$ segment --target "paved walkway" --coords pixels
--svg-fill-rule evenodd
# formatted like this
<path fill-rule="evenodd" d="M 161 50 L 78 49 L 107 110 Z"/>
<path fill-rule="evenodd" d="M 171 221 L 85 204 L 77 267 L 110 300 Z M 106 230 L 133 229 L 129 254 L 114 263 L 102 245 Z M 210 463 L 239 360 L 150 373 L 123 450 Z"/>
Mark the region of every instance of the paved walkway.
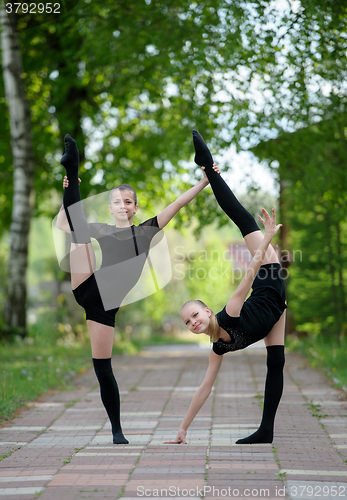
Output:
<path fill-rule="evenodd" d="M 109 422 L 101 403 L 94 373 L 89 371 L 78 379 L 75 390 L 54 393 L 41 399 L 0 430 L 0 454 L 9 453 L 0 463 L 0 498 L 53 500 L 137 498 L 233 498 L 237 497 L 278 499 L 347 498 L 347 402 L 342 392 L 332 387 L 322 375 L 311 369 L 298 354 L 287 354 L 284 395 L 278 412 L 274 445 L 235 445 L 235 440 L 253 431 L 259 425 L 265 374 L 265 350 L 260 347 L 226 355 L 214 391 L 193 423 L 188 434 L 188 445 L 164 445 L 162 441 L 174 437 L 194 392 L 203 379 L 208 357 L 207 349 L 166 347 L 148 350 L 139 356 L 115 357 L 113 363 L 121 390 L 123 429 L 131 444 L 124 446 L 112 445 Z"/>

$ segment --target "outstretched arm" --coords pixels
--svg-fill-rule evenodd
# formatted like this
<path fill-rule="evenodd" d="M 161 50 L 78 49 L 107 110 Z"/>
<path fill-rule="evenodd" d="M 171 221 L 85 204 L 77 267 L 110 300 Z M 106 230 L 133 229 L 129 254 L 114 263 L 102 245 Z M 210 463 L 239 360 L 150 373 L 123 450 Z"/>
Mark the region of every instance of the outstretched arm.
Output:
<path fill-rule="evenodd" d="M 222 362 L 223 356 L 220 356 L 211 350 L 209 360 L 209 365 L 204 380 L 198 389 L 192 400 L 185 417 L 180 426 L 175 440 L 170 440 L 163 443 L 167 444 L 178 444 L 182 443 L 187 444 L 186 439 L 186 434 L 190 425 L 210 394 Z"/>
<path fill-rule="evenodd" d="M 256 251 L 243 279 L 235 292 L 227 304 L 226 309 L 227 314 L 233 317 L 239 316 L 240 312 L 254 281 L 256 275 L 264 259 L 268 247 L 272 239 L 283 224 L 276 225 L 275 210 L 272 208 L 272 218 L 263 207 L 262 211 L 264 219 L 258 216 L 264 225 L 265 229 L 265 235 L 261 243 Z"/>
<path fill-rule="evenodd" d="M 157 217 L 159 227 L 162 228 L 166 226 L 170 221 L 178 212 L 182 208 L 186 205 L 203 189 L 209 184 L 209 182 L 204 170 L 204 167 L 201 167 L 203 171 L 203 178 L 197 184 L 181 195 L 172 203 L 163 210 Z M 220 172 L 216 164 L 214 164 L 213 168 L 217 173 L 221 173 Z"/>

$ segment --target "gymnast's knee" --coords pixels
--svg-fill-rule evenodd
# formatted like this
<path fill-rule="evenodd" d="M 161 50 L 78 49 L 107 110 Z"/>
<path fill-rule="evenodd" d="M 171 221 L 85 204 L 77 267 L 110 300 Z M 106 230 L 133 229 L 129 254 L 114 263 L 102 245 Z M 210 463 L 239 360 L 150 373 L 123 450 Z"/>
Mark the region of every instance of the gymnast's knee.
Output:
<path fill-rule="evenodd" d="M 92 358 L 93 362 L 94 370 L 98 379 L 100 383 L 104 381 L 108 380 L 113 377 L 113 372 L 111 362 L 111 358 L 103 359 Z"/>
<path fill-rule="evenodd" d="M 268 370 L 274 371 L 278 371 L 283 370 L 285 363 L 285 359 L 284 346 L 280 345 L 276 346 L 268 346 L 267 349 L 267 366 Z"/>

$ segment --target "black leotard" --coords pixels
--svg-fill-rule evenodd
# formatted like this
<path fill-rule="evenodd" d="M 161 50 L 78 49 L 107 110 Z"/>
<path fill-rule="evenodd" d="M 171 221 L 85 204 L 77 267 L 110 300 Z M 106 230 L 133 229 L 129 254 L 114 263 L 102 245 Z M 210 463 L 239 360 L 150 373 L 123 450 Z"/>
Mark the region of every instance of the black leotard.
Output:
<path fill-rule="evenodd" d="M 156 216 L 145 221 L 137 226 L 133 225 L 129 227 L 121 228 L 104 223 L 89 223 L 90 232 L 90 236 L 98 241 L 102 254 L 102 263 L 100 268 L 108 267 L 126 261 L 142 254 L 148 255 L 150 245 L 153 238 L 160 230 Z"/>
<path fill-rule="evenodd" d="M 286 307 L 285 285 L 280 265 L 278 262 L 261 266 L 253 283 L 251 295 L 245 302 L 240 312 L 240 317 L 232 317 L 228 315 L 224 306 L 223 310 L 216 314 L 217 323 L 230 335 L 230 343 L 226 342 L 221 339 L 213 343 L 213 350 L 217 355 L 222 355 L 228 352 L 242 349 L 266 337 L 282 314 Z"/>
<path fill-rule="evenodd" d="M 152 239 L 160 230 L 156 216 L 138 225 L 125 228 L 119 228 L 102 223 L 89 223 L 90 236 L 98 240 L 102 253 L 102 266 L 73 291 L 77 303 L 85 309 L 87 319 L 109 326 L 115 327 L 115 316 L 123 300 L 136 284 L 140 277 L 149 252 Z"/>
<path fill-rule="evenodd" d="M 217 322 L 230 336 L 231 342 L 224 342 L 221 338 L 213 344 L 213 350 L 216 354 L 221 355 L 227 352 L 241 349 L 266 337 L 280 317 L 286 307 L 285 285 L 279 262 L 261 266 L 252 285 L 252 294 L 245 302 L 238 317 L 230 317 L 224 309 L 216 314 Z M 196 163 L 205 167 L 205 172 L 209 180 L 217 201 L 223 210 L 239 228 L 243 236 L 259 230 L 254 218 L 239 202 L 221 176 L 213 170 L 213 158 L 202 137 L 197 131 L 193 131 L 193 137 L 196 154 L 195 159 Z"/>

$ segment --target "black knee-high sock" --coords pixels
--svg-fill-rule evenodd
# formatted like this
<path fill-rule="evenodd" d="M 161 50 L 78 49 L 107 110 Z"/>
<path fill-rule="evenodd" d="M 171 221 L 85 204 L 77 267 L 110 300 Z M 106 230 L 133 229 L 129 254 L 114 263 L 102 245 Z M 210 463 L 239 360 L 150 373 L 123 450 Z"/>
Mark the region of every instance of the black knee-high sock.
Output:
<path fill-rule="evenodd" d="M 65 153 L 61 159 L 61 164 L 65 167 L 70 186 L 64 189 L 63 204 L 71 232 L 71 238 L 74 243 L 90 243 L 90 232 L 88 223 L 83 212 L 79 187 L 78 175 L 79 155 L 75 140 L 67 134 L 64 139 L 65 145 Z"/>
<path fill-rule="evenodd" d="M 276 413 L 283 391 L 283 370 L 285 362 L 284 347 L 283 345 L 267 346 L 267 374 L 265 386 L 263 413 L 262 420 L 258 430 L 251 435 L 243 439 L 239 439 L 235 444 L 273 443 L 273 436 L 274 422 Z"/>
<path fill-rule="evenodd" d="M 101 398 L 108 415 L 111 422 L 113 438 L 113 444 L 128 444 L 128 440 L 124 436 L 121 428 L 120 419 L 120 400 L 118 386 L 112 370 L 111 359 L 97 359 L 93 358 L 94 369 L 99 382 Z"/>
<path fill-rule="evenodd" d="M 221 175 L 213 170 L 213 159 L 211 154 L 201 135 L 195 130 L 193 130 L 193 141 L 196 154 L 195 155 L 195 162 L 199 165 L 205 167 L 205 172 L 210 182 L 213 191 L 218 203 L 223 210 L 239 228 L 243 236 L 255 231 L 260 230 L 254 218 L 239 202 L 221 176 Z"/>

